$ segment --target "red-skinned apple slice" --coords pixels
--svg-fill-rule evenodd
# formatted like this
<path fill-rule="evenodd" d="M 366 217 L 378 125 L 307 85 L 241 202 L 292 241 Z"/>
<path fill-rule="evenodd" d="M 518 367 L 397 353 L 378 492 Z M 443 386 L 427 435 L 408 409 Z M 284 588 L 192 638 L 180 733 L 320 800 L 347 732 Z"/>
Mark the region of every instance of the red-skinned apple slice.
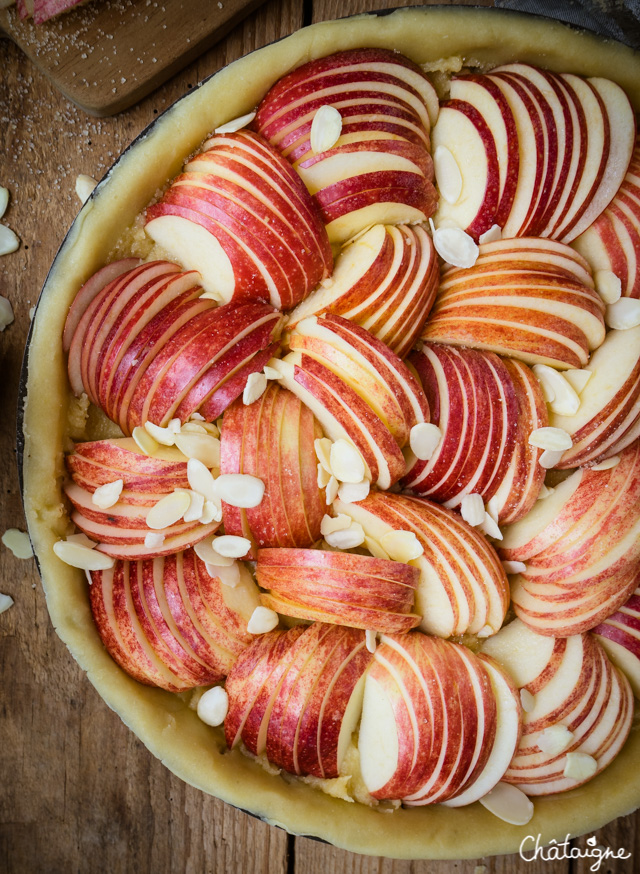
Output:
<path fill-rule="evenodd" d="M 640 588 L 636 588 L 630 597 L 619 609 L 604 620 L 604 622 L 594 628 L 593 632 L 607 653 L 612 662 L 626 675 L 630 682 L 636 698 L 640 698 Z"/>

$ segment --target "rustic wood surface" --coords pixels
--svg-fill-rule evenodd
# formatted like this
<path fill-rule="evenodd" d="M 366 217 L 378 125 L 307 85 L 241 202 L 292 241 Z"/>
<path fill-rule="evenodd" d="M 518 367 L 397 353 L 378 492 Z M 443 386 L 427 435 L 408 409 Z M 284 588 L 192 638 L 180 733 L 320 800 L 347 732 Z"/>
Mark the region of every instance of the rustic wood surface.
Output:
<path fill-rule="evenodd" d="M 70 872 L 152 872 L 156 874 L 191 872 L 259 874 L 443 874 L 450 871 L 459 874 L 587 874 L 592 862 L 585 859 L 524 862 L 517 856 L 456 862 L 405 862 L 359 856 L 308 839 L 291 837 L 183 784 L 156 761 L 97 695 L 53 631 L 33 560 L 21 561 L 0 546 L 0 591 L 12 595 L 16 604 L 0 618 L 0 872 L 62 874 Z M 99 178 L 131 139 L 162 110 L 203 77 L 250 50 L 263 45 L 307 23 L 399 3 L 368 0 L 270 0 L 236 27 L 227 38 L 163 87 L 130 110 L 112 118 L 95 120 L 69 103 L 11 41 L 0 38 L 0 183 L 11 190 L 11 202 L 3 221 L 15 230 L 22 242 L 17 253 L 0 258 L 0 293 L 12 301 L 16 321 L 0 335 L 0 480 L 3 489 L 0 528 L 24 527 L 14 452 L 14 423 L 21 359 L 29 325 L 29 310 L 36 300 L 56 250 L 79 205 L 73 189 L 78 172 Z M 632 814 L 593 834 L 599 845 L 634 854 L 626 861 L 603 862 L 600 871 L 630 874 L 640 868 L 640 818 Z M 586 837 L 571 844 L 585 849 Z"/>

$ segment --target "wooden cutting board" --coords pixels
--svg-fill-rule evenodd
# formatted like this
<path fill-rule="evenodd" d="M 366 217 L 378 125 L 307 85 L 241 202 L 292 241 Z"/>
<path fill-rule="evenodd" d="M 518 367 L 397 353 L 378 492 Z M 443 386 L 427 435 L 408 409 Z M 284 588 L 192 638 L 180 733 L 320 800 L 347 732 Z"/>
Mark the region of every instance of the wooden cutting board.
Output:
<path fill-rule="evenodd" d="M 88 113 L 95 116 L 112 115 L 131 106 L 185 66 L 223 37 L 244 17 L 259 5 L 263 0 L 94 0 L 88 4 L 36 27 L 32 20 L 20 21 L 15 6 L 0 10 L 0 36 L 4 34 L 14 41 L 64 95 Z"/>

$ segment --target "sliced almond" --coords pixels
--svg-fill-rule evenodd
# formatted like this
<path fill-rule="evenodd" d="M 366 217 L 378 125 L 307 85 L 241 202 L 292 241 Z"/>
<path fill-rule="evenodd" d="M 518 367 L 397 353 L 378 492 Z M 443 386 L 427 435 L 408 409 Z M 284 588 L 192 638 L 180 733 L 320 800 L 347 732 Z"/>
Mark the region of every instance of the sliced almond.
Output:
<path fill-rule="evenodd" d="M 229 707 L 229 701 L 228 694 L 222 686 L 216 686 L 205 691 L 198 701 L 196 709 L 198 717 L 207 725 L 214 727 L 222 725 L 227 715 Z"/>
<path fill-rule="evenodd" d="M 640 325 L 640 300 L 627 297 L 623 297 L 614 303 L 607 306 L 605 316 L 605 322 L 608 327 L 618 330 L 626 330 Z"/>
<path fill-rule="evenodd" d="M 205 499 L 202 513 L 198 519 L 201 524 L 207 525 L 213 522 L 220 522 L 222 519 L 222 508 L 219 502 L 208 500 Z"/>
<path fill-rule="evenodd" d="M 565 379 L 574 389 L 578 395 L 582 392 L 589 380 L 592 374 L 592 371 L 584 368 L 580 369 L 571 369 L 563 371 L 563 375 Z"/>
<path fill-rule="evenodd" d="M 74 567 L 89 571 L 96 570 L 104 570 L 113 567 L 115 559 L 98 551 L 77 543 L 60 540 L 53 544 L 53 550 L 57 557 L 67 564 Z"/>
<path fill-rule="evenodd" d="M 364 461 L 360 453 L 357 448 L 346 440 L 341 438 L 332 444 L 330 452 L 330 466 L 331 472 L 335 478 L 341 482 L 352 483 L 360 483 L 364 479 L 366 470 Z"/>
<path fill-rule="evenodd" d="M 182 453 L 188 458 L 194 458 L 199 460 L 208 468 L 220 467 L 220 440 L 204 432 L 200 433 L 186 432 L 182 431 L 175 435 L 175 444 Z"/>
<path fill-rule="evenodd" d="M 542 500 L 548 497 L 554 493 L 555 489 L 547 487 L 543 482 L 540 489 L 537 500 Z"/>
<path fill-rule="evenodd" d="M 148 527 L 154 530 L 162 530 L 176 524 L 183 517 L 184 513 L 188 510 L 191 500 L 189 492 L 186 490 L 175 489 L 171 494 L 167 495 L 158 501 L 147 513 L 146 520 Z"/>
<path fill-rule="evenodd" d="M 275 611 L 263 606 L 257 606 L 253 612 L 248 622 L 247 629 L 250 634 L 260 634 L 267 633 L 276 628 L 279 623 L 279 616 Z"/>
<path fill-rule="evenodd" d="M 424 549 L 413 532 L 402 530 L 393 530 L 386 533 L 380 537 L 380 544 L 392 560 L 407 563 L 412 560 L 419 558 L 423 554 Z"/>
<path fill-rule="evenodd" d="M 192 522 L 199 521 L 204 511 L 204 496 L 198 492 L 189 490 L 190 500 L 189 507 L 183 516 L 184 522 Z"/>
<path fill-rule="evenodd" d="M 213 543 L 216 538 L 212 535 L 200 541 L 194 545 L 194 550 L 197 556 L 206 564 L 218 567 L 230 566 L 234 563 L 234 559 L 225 557 L 213 549 Z"/>
<path fill-rule="evenodd" d="M 502 561 L 502 565 L 506 574 L 512 575 L 513 574 L 518 574 L 526 572 L 527 568 L 526 564 L 522 562 L 518 561 L 506 561 Z"/>
<path fill-rule="evenodd" d="M 189 421 L 194 421 L 199 423 L 203 423 L 206 421 L 203 415 L 198 412 L 196 411 L 191 414 Z"/>
<path fill-rule="evenodd" d="M 317 484 L 319 489 L 325 488 L 328 484 L 332 476 L 330 472 L 326 471 L 320 462 L 318 462 L 317 467 Z"/>
<path fill-rule="evenodd" d="M 204 429 L 210 436 L 218 438 L 220 437 L 220 429 L 218 425 L 213 422 L 202 421 L 201 424 Z"/>
<path fill-rule="evenodd" d="M 478 631 L 476 636 L 481 639 L 485 639 L 491 636 L 496 633 L 496 629 L 491 626 L 487 624 Z"/>
<path fill-rule="evenodd" d="M 145 455 L 152 457 L 157 453 L 160 445 L 143 426 L 137 426 L 133 429 L 132 436 L 136 444 Z"/>
<path fill-rule="evenodd" d="M 371 555 L 378 558 L 389 560 L 389 555 L 382 547 L 378 541 L 371 537 L 365 536 L 364 545 Z"/>
<path fill-rule="evenodd" d="M 341 483 L 338 490 L 338 498 L 345 503 L 355 503 L 363 500 L 368 496 L 370 489 L 370 481 L 366 477 L 359 483 Z"/>
<path fill-rule="evenodd" d="M 188 421 L 182 425 L 181 432 L 179 433 L 186 434 L 207 434 L 206 430 L 202 424 L 198 422 Z"/>
<path fill-rule="evenodd" d="M 436 181 L 439 191 L 444 200 L 451 204 L 455 204 L 459 199 L 462 192 L 462 174 L 453 154 L 447 147 L 440 145 L 435 150 L 433 157 L 433 162 Z"/>
<path fill-rule="evenodd" d="M 620 456 L 614 455 L 598 463 L 593 465 L 588 468 L 593 471 L 605 471 L 611 469 L 615 467 L 619 464 L 620 460 Z"/>
<path fill-rule="evenodd" d="M 545 450 L 558 451 L 564 452 L 572 447 L 573 442 L 570 434 L 563 429 L 548 426 L 533 430 L 530 434 L 528 440 L 529 445 Z"/>
<path fill-rule="evenodd" d="M 0 186 L 0 220 L 4 215 L 8 206 L 9 198 L 9 192 L 6 187 Z"/>
<path fill-rule="evenodd" d="M 259 399 L 267 388 L 267 378 L 263 372 L 251 373 L 247 380 L 242 396 L 244 405 L 250 405 Z"/>
<path fill-rule="evenodd" d="M 18 249 L 20 241 L 16 234 L 11 229 L 5 225 L 0 225 L 0 255 L 10 254 Z"/>
<path fill-rule="evenodd" d="M 314 440 L 314 449 L 319 462 L 325 471 L 326 471 L 331 475 L 332 471 L 331 468 L 330 457 L 332 442 L 329 438 L 318 438 Z"/>
<path fill-rule="evenodd" d="M 262 502 L 265 490 L 265 485 L 263 481 L 255 476 L 244 474 L 224 474 L 215 479 L 215 490 L 218 497 L 223 501 L 233 507 L 246 508 L 256 507 Z"/>
<path fill-rule="evenodd" d="M 0 593 L 0 614 L 5 612 L 15 603 L 12 597 L 6 594 Z"/>
<path fill-rule="evenodd" d="M 613 304 L 621 298 L 622 286 L 621 279 L 616 274 L 609 270 L 597 270 L 594 274 L 594 281 L 596 290 L 602 299 L 607 304 Z"/>
<path fill-rule="evenodd" d="M 218 579 L 222 584 L 235 589 L 240 582 L 240 567 L 236 561 L 232 561 L 231 565 L 216 565 L 209 563 L 205 563 L 206 570 L 210 577 Z"/>
<path fill-rule="evenodd" d="M 442 438 L 442 431 L 438 426 L 432 423 L 418 423 L 411 428 L 410 435 L 410 447 L 412 451 L 419 460 L 429 460 L 437 449 L 441 442 Z"/>
<path fill-rule="evenodd" d="M 0 294 L 0 331 L 4 331 L 14 320 L 14 315 L 12 306 L 9 300 Z"/>
<path fill-rule="evenodd" d="M 501 540 L 504 538 L 498 524 L 492 516 L 487 512 L 485 512 L 484 518 L 480 526 L 481 530 L 488 536 L 494 539 Z"/>
<path fill-rule="evenodd" d="M 282 374 L 278 370 L 268 365 L 264 365 L 263 372 L 267 380 L 278 380 L 282 379 Z"/>
<path fill-rule="evenodd" d="M 98 184 L 94 178 L 85 174 L 80 174 L 76 177 L 75 184 L 75 191 L 82 204 L 86 203 L 92 193 Z"/>
<path fill-rule="evenodd" d="M 147 432 L 157 443 L 168 446 L 174 445 L 175 441 L 175 432 L 167 427 L 162 427 L 148 421 L 144 423 L 144 427 Z"/>
<path fill-rule="evenodd" d="M 497 499 L 494 495 L 487 503 L 486 507 L 486 511 L 497 524 L 499 520 L 499 508 Z"/>
<path fill-rule="evenodd" d="M 554 413 L 565 416 L 571 416 L 576 414 L 580 406 L 580 399 L 578 394 L 571 384 L 564 377 L 562 373 L 546 365 L 538 364 L 532 368 L 542 388 L 545 399 Z"/>
<path fill-rule="evenodd" d="M 489 229 L 479 236 L 478 241 L 480 245 L 498 241 L 502 239 L 502 229 L 498 224 L 493 224 Z"/>
<path fill-rule="evenodd" d="M 149 549 L 153 549 L 160 548 L 163 544 L 165 540 L 165 535 L 159 532 L 148 532 L 145 536 L 144 542 L 144 546 Z"/>
<path fill-rule="evenodd" d="M 169 431 L 176 435 L 180 433 L 182 425 L 180 418 L 172 418 L 169 422 L 167 427 Z"/>
<path fill-rule="evenodd" d="M 467 523 L 473 527 L 481 525 L 484 521 L 486 512 L 481 494 L 468 494 L 463 497 L 460 506 L 460 512 L 462 517 Z"/>
<path fill-rule="evenodd" d="M 320 531 L 323 537 L 326 537 L 333 532 L 346 529 L 350 527 L 352 520 L 347 514 L 339 514 L 334 517 L 325 514 L 322 519 Z"/>
<path fill-rule="evenodd" d="M 365 634 L 365 642 L 366 648 L 371 654 L 375 653 L 377 646 L 377 632 L 372 629 L 366 629 Z"/>
<path fill-rule="evenodd" d="M 94 492 L 91 498 L 93 504 L 101 509 L 107 509 L 113 506 L 118 502 L 124 486 L 122 478 L 99 486 Z"/>
<path fill-rule="evenodd" d="M 17 558 L 25 560 L 33 557 L 33 549 L 28 534 L 19 530 L 20 529 L 10 528 L 5 531 L 2 536 L 1 541 L 13 554 Z"/>
<path fill-rule="evenodd" d="M 358 547 L 364 543 L 365 537 L 363 528 L 359 523 L 351 522 L 348 528 L 336 530 L 325 536 L 326 542 L 331 546 L 337 549 L 346 550 Z"/>
<path fill-rule="evenodd" d="M 596 759 L 586 753 L 576 752 L 571 752 L 566 755 L 566 761 L 563 773 L 566 778 L 582 782 L 593 776 L 597 770 L 597 763 Z"/>
<path fill-rule="evenodd" d="M 548 449 L 543 451 L 538 460 L 539 465 L 545 469 L 552 469 L 561 461 L 564 451 L 562 450 L 552 450 Z"/>
<path fill-rule="evenodd" d="M 326 486 L 325 495 L 327 505 L 331 505 L 336 498 L 338 494 L 339 488 L 339 484 L 337 479 L 332 475 L 329 480 Z"/>
<path fill-rule="evenodd" d="M 340 113 L 335 107 L 328 105 L 323 105 L 316 112 L 312 122 L 310 134 L 310 143 L 312 151 L 316 154 L 324 152 L 332 148 L 340 138 L 342 130 L 342 118 Z"/>
<path fill-rule="evenodd" d="M 528 690 L 524 688 L 520 690 L 520 698 L 522 709 L 525 713 L 532 712 L 535 706 L 535 696 Z"/>
<path fill-rule="evenodd" d="M 542 752 L 553 756 L 557 755 L 564 751 L 570 745 L 574 738 L 574 734 L 565 726 L 560 724 L 549 726 L 549 727 L 540 732 L 537 738 L 537 745 Z"/>
<path fill-rule="evenodd" d="M 250 541 L 246 538 L 233 535 L 224 535 L 213 539 L 212 544 L 213 550 L 223 557 L 236 559 L 244 557 L 251 547 Z"/>
<path fill-rule="evenodd" d="M 446 262 L 454 266 L 462 268 L 470 268 L 475 264 L 479 254 L 479 248 L 473 239 L 460 228 L 456 227 L 440 227 L 434 230 L 431 218 L 433 241 L 437 254 Z"/>
<path fill-rule="evenodd" d="M 493 814 L 502 820 L 513 825 L 525 825 L 533 818 L 534 806 L 530 799 L 517 787 L 500 781 L 492 790 L 479 800 L 482 805 Z"/>
<path fill-rule="evenodd" d="M 216 502 L 219 500 L 214 478 L 206 465 L 200 460 L 196 458 L 190 458 L 187 464 L 187 476 L 190 488 L 204 496 L 205 500 Z"/>
<path fill-rule="evenodd" d="M 256 112 L 253 111 L 233 119 L 214 129 L 214 134 L 224 134 L 236 132 L 244 128 L 252 122 L 256 116 Z"/>

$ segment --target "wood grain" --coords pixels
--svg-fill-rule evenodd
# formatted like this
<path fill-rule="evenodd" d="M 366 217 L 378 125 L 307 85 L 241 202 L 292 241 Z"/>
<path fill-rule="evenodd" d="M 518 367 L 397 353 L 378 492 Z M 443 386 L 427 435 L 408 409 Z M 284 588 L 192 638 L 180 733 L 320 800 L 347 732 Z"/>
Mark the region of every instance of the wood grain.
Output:
<path fill-rule="evenodd" d="M 65 874 L 76 872 L 203 874 L 439 874 L 588 874 L 591 860 L 525 863 L 517 856 L 455 862 L 404 862 L 355 855 L 306 838 L 294 838 L 183 784 L 152 756 L 97 695 L 52 629 L 34 562 L 20 561 L 0 546 L 0 590 L 13 596 L 16 605 L 0 617 L 0 873 Z M 152 95 L 115 118 L 93 119 L 62 97 L 40 71 L 9 40 L 0 40 L 0 184 L 10 188 L 11 202 L 4 220 L 23 240 L 18 252 L 0 259 L 0 293 L 12 301 L 16 321 L 0 335 L 0 474 L 4 498 L 0 504 L 0 530 L 24 526 L 14 455 L 14 417 L 22 352 L 29 328 L 29 314 L 57 248 L 79 207 L 74 190 L 75 176 L 81 172 L 99 178 L 125 146 L 162 110 L 201 79 L 243 54 L 288 33 L 304 24 L 303 5 L 297 0 L 271 0 L 229 33 L 228 37 Z M 637 871 L 640 854 L 639 817 L 632 814 L 595 833 L 598 844 L 634 853 L 630 859 L 603 862 L 600 871 L 621 874 Z M 400 5 L 383 0 L 317 0 L 305 7 L 309 21 Z M 571 844 L 586 850 L 586 837 Z"/>

